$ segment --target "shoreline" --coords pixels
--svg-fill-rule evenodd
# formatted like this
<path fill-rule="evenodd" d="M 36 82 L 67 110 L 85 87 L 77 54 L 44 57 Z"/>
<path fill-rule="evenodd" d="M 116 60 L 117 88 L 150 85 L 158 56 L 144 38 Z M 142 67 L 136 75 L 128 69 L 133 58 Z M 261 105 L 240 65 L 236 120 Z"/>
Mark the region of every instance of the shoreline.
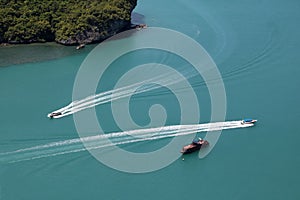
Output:
<path fill-rule="evenodd" d="M 43 41 L 25 42 L 10 42 L 12 43 L 6 42 L 0 43 L 0 47 L 7 47 L 20 45 L 24 45 L 41 44 L 49 44 L 54 43 L 58 45 L 59 46 L 71 47 L 75 47 L 82 44 L 85 45 L 98 44 L 111 37 L 117 34 L 125 31 L 134 29 L 138 30 L 143 29 L 148 27 L 147 25 L 142 23 L 140 24 L 132 24 L 132 23 L 127 27 L 123 28 L 119 31 L 118 31 L 113 34 L 109 36 L 104 39 L 97 41 L 92 41 L 88 43 L 76 43 L 68 44 L 60 43 L 54 40 L 52 41 Z"/>
<path fill-rule="evenodd" d="M 33 63 L 40 62 L 57 59 L 69 56 L 76 55 L 83 53 L 87 53 L 94 48 L 94 46 L 104 41 L 95 42 L 83 45 L 86 48 L 78 48 L 78 45 L 66 45 L 58 43 L 54 41 L 48 42 L 42 42 L 22 43 L 16 44 L 4 43 L 0 43 L 0 68 L 5 67 L 27 63 Z M 132 24 L 128 29 L 121 31 L 131 30 L 133 29 L 140 30 L 148 27 L 146 24 L 141 23 L 139 24 Z"/>

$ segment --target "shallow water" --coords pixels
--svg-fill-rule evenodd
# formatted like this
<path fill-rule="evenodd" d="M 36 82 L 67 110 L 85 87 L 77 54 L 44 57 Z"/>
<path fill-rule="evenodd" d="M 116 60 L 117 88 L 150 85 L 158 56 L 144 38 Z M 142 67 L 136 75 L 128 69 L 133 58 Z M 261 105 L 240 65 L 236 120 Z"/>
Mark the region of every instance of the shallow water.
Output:
<path fill-rule="evenodd" d="M 4 153 L 78 138 L 72 115 L 52 121 L 46 117 L 47 113 L 67 105 L 72 101 L 73 84 L 80 65 L 94 46 L 89 46 L 81 51 L 76 51 L 68 47 L 53 47 L 51 51 L 47 45 L 13 47 L 15 50 L 0 49 L 0 70 L 0 108 L 1 112 L 0 123 L 0 199 L 141 199 L 185 199 L 194 194 L 202 194 L 198 198 L 213 199 L 300 199 L 299 180 L 300 155 L 297 148 L 300 137 L 297 121 L 300 116 L 298 105 L 300 98 L 299 89 L 300 79 L 296 76 L 300 75 L 299 40 L 300 29 L 297 25 L 300 18 L 299 8 L 300 4 L 297 0 L 282 1 L 274 0 L 241 2 L 237 1 L 197 1 L 169 0 L 161 1 L 140 1 L 135 11 L 151 28 L 157 26 L 171 29 L 184 33 L 200 43 L 214 60 L 222 76 L 226 91 L 227 103 L 226 121 L 236 120 L 246 117 L 253 117 L 259 120 L 254 128 L 224 130 L 215 147 L 207 157 L 199 159 L 197 154 L 184 156 L 184 161 L 180 158 L 168 166 L 160 170 L 148 173 L 136 174 L 121 172 L 108 167 L 97 160 L 87 151 L 83 151 L 13 163 L 8 163 Z M 165 122 L 166 126 L 179 124 L 181 115 L 178 102 L 173 93 L 166 88 L 161 88 L 145 93 L 137 94 L 131 98 L 129 106 L 131 116 L 137 125 L 147 127 L 151 120 L 148 114 L 151 105 L 158 104 L 164 106 L 167 117 Z M 180 70 L 182 65 L 190 67 L 186 61 L 166 52 L 147 50 L 141 50 L 121 57 L 106 71 L 97 88 L 97 93 L 111 89 L 121 76 L 136 65 L 155 62 L 170 65 Z M 211 104 L 208 90 L 202 78 L 198 76 L 189 78 L 199 100 L 201 123 L 209 122 L 211 115 Z M 96 107 L 97 116 L 104 131 L 109 132 L 121 131 L 114 119 L 111 109 L 111 104 L 107 103 Z M 130 144 L 120 147 L 133 152 L 147 152 L 156 150 L 170 143 L 170 139 L 157 140 Z M 188 89 L 184 87 L 177 90 L 183 95 Z M 154 123 L 161 123 L 162 118 L 152 119 Z M 115 103 L 125 106 L 125 102 L 120 100 Z M 203 132 L 197 135 L 204 138 Z M 84 147 L 80 143 L 76 148 Z M 61 150 L 66 151 L 70 146 Z M 108 153 L 104 148 L 103 153 Z"/>

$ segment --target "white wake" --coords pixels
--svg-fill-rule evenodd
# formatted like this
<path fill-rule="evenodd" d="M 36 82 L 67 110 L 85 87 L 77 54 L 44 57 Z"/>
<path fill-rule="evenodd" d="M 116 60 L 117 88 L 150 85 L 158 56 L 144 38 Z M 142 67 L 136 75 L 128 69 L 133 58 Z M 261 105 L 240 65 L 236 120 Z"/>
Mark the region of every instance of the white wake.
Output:
<path fill-rule="evenodd" d="M 151 79 L 140 82 L 119 88 L 107 91 L 97 94 L 89 96 L 83 99 L 74 101 L 66 106 L 59 109 L 51 112 L 46 116 L 50 117 L 51 113 L 62 113 L 52 118 L 61 118 L 78 112 L 86 109 L 90 108 L 126 97 L 128 97 L 134 94 L 138 94 L 143 93 L 160 88 L 160 87 L 174 84 L 195 76 L 195 74 L 190 71 L 186 71 L 183 76 L 178 76 L 178 74 L 174 72 L 170 72 L 169 74 L 163 74 Z M 158 80 L 161 85 L 155 84 L 154 83 Z"/>
<path fill-rule="evenodd" d="M 242 121 L 228 121 L 226 122 L 218 122 L 202 124 L 188 125 L 176 125 L 153 128 L 142 129 L 111 133 L 105 134 L 101 134 L 82 138 L 78 138 L 49 143 L 47 144 L 30 147 L 8 152 L 0 153 L 0 162 L 10 163 L 36 159 L 41 158 L 54 156 L 61 155 L 89 150 L 98 149 L 111 146 L 127 144 L 145 141 L 157 140 L 160 139 L 173 137 L 186 135 L 196 133 L 212 131 L 231 129 L 238 128 L 244 128 L 253 126 L 253 124 L 242 124 Z M 173 150 L 177 152 L 177 149 Z"/>

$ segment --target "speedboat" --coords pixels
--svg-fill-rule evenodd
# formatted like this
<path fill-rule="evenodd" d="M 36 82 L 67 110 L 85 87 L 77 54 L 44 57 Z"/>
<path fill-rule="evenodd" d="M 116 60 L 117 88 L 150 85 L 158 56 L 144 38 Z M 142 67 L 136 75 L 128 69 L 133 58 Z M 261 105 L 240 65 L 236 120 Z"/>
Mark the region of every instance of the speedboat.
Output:
<path fill-rule="evenodd" d="M 202 149 L 200 148 L 205 147 L 209 145 L 209 142 L 206 140 L 204 140 L 200 138 L 199 138 L 195 140 L 190 144 L 185 146 L 184 146 L 181 151 L 182 154 L 187 154 L 192 153 L 196 151 Z"/>
<path fill-rule="evenodd" d="M 258 121 L 254 119 L 249 119 L 251 118 L 242 120 L 242 122 L 240 123 L 245 124 L 253 124 Z"/>
<path fill-rule="evenodd" d="M 55 117 L 56 116 L 62 115 L 62 113 L 60 112 L 53 112 L 48 116 L 51 118 Z"/>
<path fill-rule="evenodd" d="M 137 30 L 146 29 L 147 27 L 147 25 L 145 24 L 138 24 L 131 26 Z"/>

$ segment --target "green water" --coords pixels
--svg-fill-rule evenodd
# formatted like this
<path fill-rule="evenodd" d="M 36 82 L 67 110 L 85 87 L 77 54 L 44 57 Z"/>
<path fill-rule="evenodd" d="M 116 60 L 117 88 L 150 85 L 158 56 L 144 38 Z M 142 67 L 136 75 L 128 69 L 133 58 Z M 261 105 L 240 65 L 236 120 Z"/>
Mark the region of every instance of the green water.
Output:
<path fill-rule="evenodd" d="M 0 154 L 0 199 L 124 199 L 187 199 L 197 194 L 197 199 L 300 199 L 299 184 L 300 152 L 297 145 L 300 139 L 298 121 L 300 114 L 298 104 L 300 100 L 299 88 L 300 82 L 299 76 L 300 72 L 299 41 L 300 29 L 298 25 L 300 18 L 300 3 L 295 0 L 281 1 L 277 0 L 253 1 L 244 2 L 238 1 L 197 1 L 169 0 L 161 1 L 139 1 L 135 12 L 144 15 L 143 20 L 150 26 L 157 26 L 177 30 L 191 37 L 202 45 L 215 61 L 223 78 L 227 97 L 227 109 L 226 120 L 234 120 L 249 117 L 258 118 L 258 123 L 254 128 L 224 130 L 214 149 L 205 159 L 199 160 L 196 154 L 186 156 L 184 161 L 179 159 L 163 169 L 145 174 L 134 174 L 121 172 L 110 168 L 99 162 L 87 151 L 72 153 L 13 163 L 6 162 L 5 154 Z M 46 114 L 71 102 L 73 85 L 79 67 L 94 45 L 78 51 L 68 47 L 53 47 L 38 45 L 38 49 L 31 46 L 7 47 L 0 48 L 0 92 L 0 153 L 3 153 L 58 141 L 66 141 L 78 137 L 72 116 L 50 121 Z M 172 94 L 165 91 L 155 91 L 149 94 L 140 95 L 131 102 L 131 114 L 138 125 L 146 125 L 149 121 L 147 109 L 149 103 L 159 103 L 165 106 L 168 114 L 167 124 L 177 124 L 179 119 L 176 100 L 172 100 Z M 163 61 L 176 65 L 181 62 L 177 58 L 158 52 L 138 52 L 120 60 L 131 64 Z M 208 122 L 210 118 L 210 102 L 206 87 L 201 78 L 190 80 L 198 93 L 199 102 L 201 109 L 201 122 Z M 108 132 L 118 131 L 117 125 L 111 121 L 109 103 L 97 108 L 97 114 Z M 147 142 L 145 146 L 138 144 L 126 145 L 126 149 L 138 152 L 150 151 L 166 144 L 169 140 Z M 99 90 L 111 87 L 109 80 L 117 79 L 113 73 L 108 72 Z"/>

